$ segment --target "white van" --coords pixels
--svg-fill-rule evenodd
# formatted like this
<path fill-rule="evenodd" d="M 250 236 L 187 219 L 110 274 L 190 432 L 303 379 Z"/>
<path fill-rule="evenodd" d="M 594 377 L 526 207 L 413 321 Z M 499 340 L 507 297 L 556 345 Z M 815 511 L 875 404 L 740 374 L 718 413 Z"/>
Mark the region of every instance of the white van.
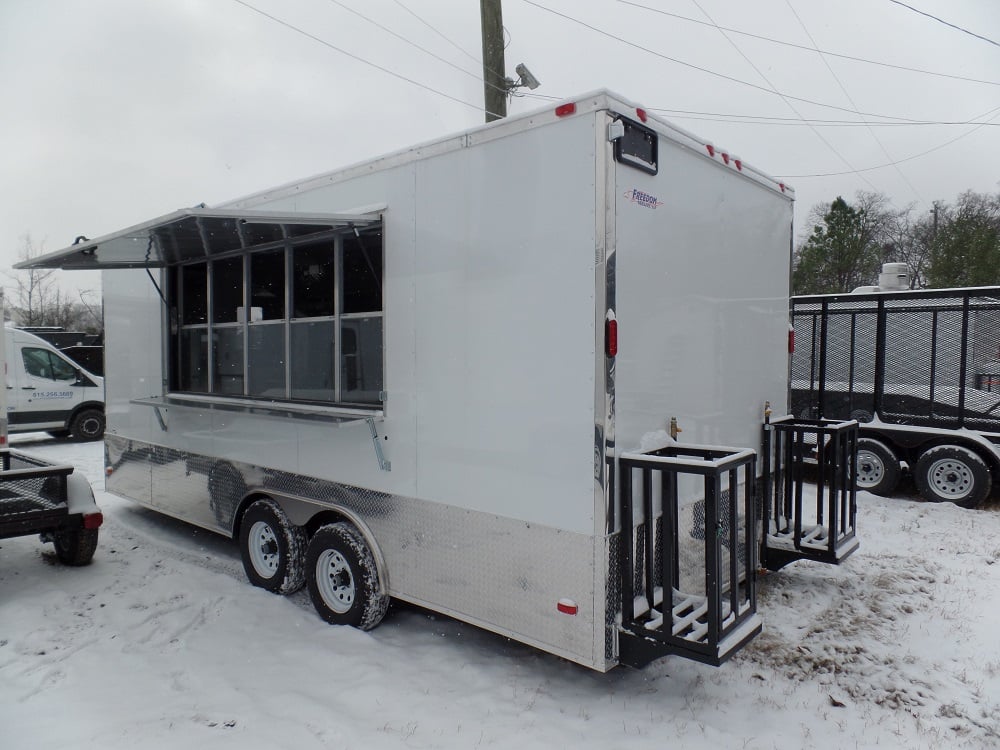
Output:
<path fill-rule="evenodd" d="M 44 431 L 56 437 L 73 437 L 79 440 L 97 440 L 103 437 L 105 428 L 104 379 L 85 370 L 43 339 L 25 331 L 13 328 L 6 331 L 7 389 L 8 424 L 10 433 Z"/>

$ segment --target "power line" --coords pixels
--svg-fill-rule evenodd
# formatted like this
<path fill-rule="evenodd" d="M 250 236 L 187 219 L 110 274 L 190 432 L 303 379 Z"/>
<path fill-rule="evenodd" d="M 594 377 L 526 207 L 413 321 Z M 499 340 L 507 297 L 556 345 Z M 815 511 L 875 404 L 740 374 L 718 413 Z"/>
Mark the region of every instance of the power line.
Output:
<path fill-rule="evenodd" d="M 774 95 L 784 96 L 789 99 L 822 107 L 855 114 L 886 119 L 902 121 L 916 121 L 909 118 L 866 112 L 859 112 L 847 108 L 776 92 L 765 87 L 686 62 L 663 54 L 600 29 L 574 17 L 559 12 L 531 0 L 522 0 L 527 4 L 577 24 L 597 33 L 649 54 L 701 72 Z"/>
<path fill-rule="evenodd" d="M 888 0 L 891 2 L 908 9 L 920 15 L 927 17 L 947 26 L 994 45 L 1000 47 L 1000 43 L 981 35 L 951 23 L 929 13 L 920 10 L 898 0 Z"/>
<path fill-rule="evenodd" d="M 838 120 L 749 115 L 733 113 L 721 113 L 651 107 L 645 107 L 649 111 L 664 113 L 677 118 L 740 124 L 774 126 L 804 126 L 810 124 L 820 127 L 895 127 L 958 126 L 972 125 L 974 121 L 925 121 L 903 122 L 872 122 L 864 120 Z M 1000 127 L 1000 123 L 979 123 L 985 126 Z M 559 96 L 552 100 L 562 100 Z"/>
<path fill-rule="evenodd" d="M 694 4 L 727 41 L 771 89 L 774 93 L 778 94 L 789 108 L 799 119 L 803 119 L 802 115 L 788 99 L 776 89 L 774 85 L 763 72 L 723 30 L 718 28 L 713 18 L 708 14 L 697 0 L 691 0 Z M 813 126 L 807 123 L 814 134 L 821 142 L 851 170 L 855 169 L 848 159 Z M 874 190 L 878 189 L 865 177 L 861 177 Z"/>
<path fill-rule="evenodd" d="M 871 171 L 884 168 L 916 159 L 941 149 L 957 141 L 970 135 L 984 127 L 993 124 L 991 121 L 1000 115 L 1000 106 L 982 115 L 993 115 L 988 122 L 979 123 L 977 126 L 962 134 L 939 145 L 925 151 L 888 164 L 884 164 L 857 170 L 855 172 L 866 171 Z M 856 173 L 854 172 L 838 172 L 834 173 L 824 173 L 789 175 L 781 175 L 785 179 L 795 179 L 817 177 L 841 176 Z"/>
<path fill-rule="evenodd" d="M 328 0 L 328 1 L 353 14 L 383 31 L 443 63 L 477 80 L 478 82 L 483 83 L 482 76 L 471 72 L 452 62 L 430 51 L 402 35 L 392 30 L 362 13 L 347 6 L 337 0 Z M 505 88 L 489 84 L 491 88 L 506 91 Z"/>
<path fill-rule="evenodd" d="M 421 82 L 402 75 L 332 44 L 306 31 L 268 13 L 242 0 L 233 0 L 233 1 L 266 18 L 308 38 L 355 60 L 396 78 L 429 91 L 450 100 L 472 108 L 480 112 L 484 109 L 479 104 L 473 104 L 433 88 Z"/>
<path fill-rule="evenodd" d="M 974 83 L 996 86 L 1000 86 L 1000 81 L 985 80 L 927 70 L 880 61 L 873 60 L 811 47 L 726 27 L 716 27 L 728 32 L 760 40 L 775 44 L 808 51 L 818 51 L 824 55 L 894 69 Z M 680 20 L 700 25 L 709 26 L 713 25 L 700 20 L 662 10 L 626 0 L 616 0 L 620 3 Z"/>
<path fill-rule="evenodd" d="M 411 15 L 438 35 L 443 39 L 475 62 L 478 67 L 482 68 L 482 61 L 467 51 L 440 31 L 436 27 L 425 20 L 399 0 L 393 0 L 398 6 Z"/>
<path fill-rule="evenodd" d="M 853 108 L 857 111 L 858 107 L 841 80 L 827 60 L 816 48 L 817 52 L 827 69 L 838 85 Z M 786 4 L 815 48 L 815 40 L 789 0 L 786 0 Z M 924 201 L 923 197 L 898 166 L 894 164 L 896 172 L 919 200 Z M 868 130 L 886 158 L 892 161 L 892 157 L 881 140 L 869 125 Z"/>

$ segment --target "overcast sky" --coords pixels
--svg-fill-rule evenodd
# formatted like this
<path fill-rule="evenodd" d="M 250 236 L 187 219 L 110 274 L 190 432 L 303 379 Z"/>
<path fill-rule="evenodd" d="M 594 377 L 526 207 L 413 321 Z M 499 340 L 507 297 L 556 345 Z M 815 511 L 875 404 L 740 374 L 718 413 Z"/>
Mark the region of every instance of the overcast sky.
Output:
<path fill-rule="evenodd" d="M 188 205 L 213 205 L 483 123 L 479 3 L 474 0 L 0 0 L 0 271 L 8 271 L 30 239 L 45 252 L 68 246 L 77 235 L 100 236 Z M 964 190 L 995 193 L 1000 187 L 1000 2 L 996 0 L 907 0 L 906 5 L 890 0 L 628 0 L 503 0 L 507 74 L 524 61 L 543 85 L 510 103 L 511 115 L 550 105 L 548 100 L 608 87 L 796 187 L 796 234 L 808 231 L 807 217 L 813 205 L 868 189 L 886 193 L 896 206 L 928 211 L 936 199 L 951 202 Z M 66 288 L 97 288 L 99 278 L 64 273 Z"/>

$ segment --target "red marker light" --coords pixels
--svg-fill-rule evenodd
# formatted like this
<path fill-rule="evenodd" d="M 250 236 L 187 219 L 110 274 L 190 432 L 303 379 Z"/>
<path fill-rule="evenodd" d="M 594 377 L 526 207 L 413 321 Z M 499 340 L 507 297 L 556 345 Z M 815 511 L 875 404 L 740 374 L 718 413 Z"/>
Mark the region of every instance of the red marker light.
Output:
<path fill-rule="evenodd" d="M 725 164 L 728 165 L 729 163 L 729 158 L 730 160 L 729 154 L 724 152 L 720 152 L 720 154 Z"/>
<path fill-rule="evenodd" d="M 83 516 L 83 527 L 86 529 L 97 529 L 103 524 L 103 517 L 102 513 L 91 513 Z"/>
<path fill-rule="evenodd" d="M 556 116 L 559 117 L 567 116 L 575 113 L 576 109 L 576 103 L 567 103 L 556 107 L 555 112 Z"/>
<path fill-rule="evenodd" d="M 742 163 L 740 159 L 734 159 L 734 163 L 736 167 L 739 171 L 742 171 Z"/>
<path fill-rule="evenodd" d="M 610 358 L 616 357 L 618 350 L 618 332 L 617 321 L 614 319 L 608 319 L 606 322 L 606 355 Z"/>
<path fill-rule="evenodd" d="M 578 605 L 573 600 L 567 599 L 560 599 L 557 603 L 557 607 L 558 611 L 565 614 L 574 615 L 578 614 Z"/>
<path fill-rule="evenodd" d="M 648 116 L 645 110 L 641 108 L 637 108 L 636 111 L 637 115 L 641 122 L 646 123 Z"/>
<path fill-rule="evenodd" d="M 714 146 L 710 144 L 706 144 L 706 149 L 709 155 L 709 156 L 714 158 L 715 152 Z"/>
<path fill-rule="evenodd" d="M 784 183 L 779 183 L 779 186 L 781 190 L 783 193 L 786 191 L 786 187 Z"/>
<path fill-rule="evenodd" d="M 788 353 L 793 354 L 795 350 L 795 331 L 793 327 L 789 327 L 788 336 Z"/>

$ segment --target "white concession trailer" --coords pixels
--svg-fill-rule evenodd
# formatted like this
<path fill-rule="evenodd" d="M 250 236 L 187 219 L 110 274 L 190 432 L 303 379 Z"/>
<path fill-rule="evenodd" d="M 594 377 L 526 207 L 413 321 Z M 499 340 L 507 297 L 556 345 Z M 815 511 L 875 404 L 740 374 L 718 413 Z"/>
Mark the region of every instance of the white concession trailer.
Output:
<path fill-rule="evenodd" d="M 718 665 L 760 630 L 755 595 L 761 475 L 770 464 L 759 455 L 765 414 L 787 412 L 792 191 L 785 185 L 607 90 L 211 208 L 184 209 L 32 261 L 33 266 L 105 270 L 107 491 L 238 540 L 251 582 L 283 594 L 307 584 L 318 612 L 330 622 L 373 628 L 392 597 L 450 615 L 601 671 L 674 653 Z M 790 558 L 809 556 L 815 537 Z M 837 545 L 854 532 L 834 532 Z"/>

